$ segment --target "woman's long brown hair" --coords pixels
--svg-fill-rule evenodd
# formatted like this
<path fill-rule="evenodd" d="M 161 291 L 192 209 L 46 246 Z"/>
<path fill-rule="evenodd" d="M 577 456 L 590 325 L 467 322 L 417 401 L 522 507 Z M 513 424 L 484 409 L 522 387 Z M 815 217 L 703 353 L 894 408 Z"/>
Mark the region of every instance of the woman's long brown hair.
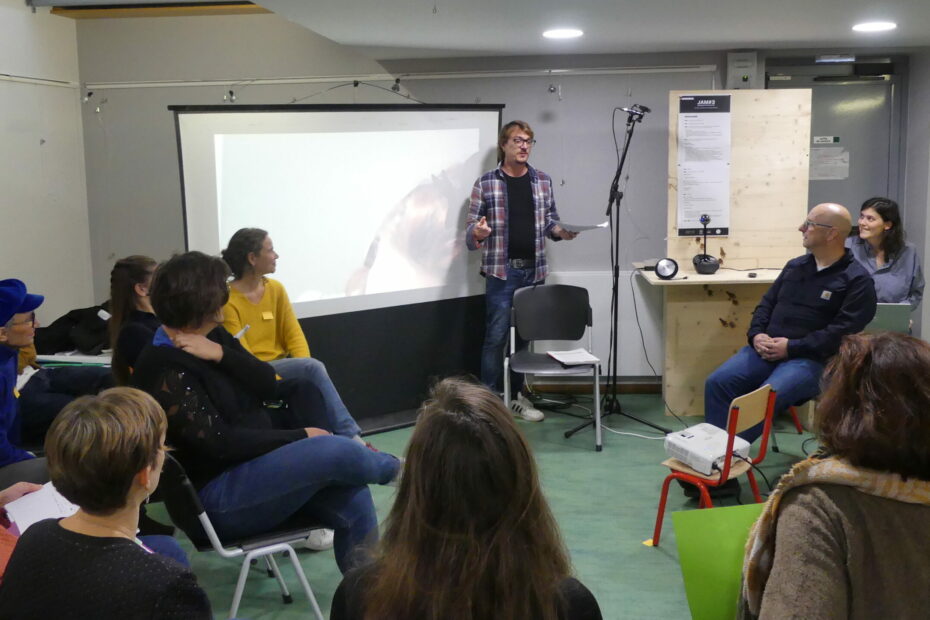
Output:
<path fill-rule="evenodd" d="M 561 602 L 558 583 L 570 574 L 570 564 L 557 526 L 541 490 L 535 462 L 528 445 L 500 398 L 481 386 L 461 379 L 444 379 L 433 388 L 430 399 L 423 404 L 408 450 L 406 465 L 375 563 L 363 593 L 366 620 L 529 618 L 556 620 Z"/>

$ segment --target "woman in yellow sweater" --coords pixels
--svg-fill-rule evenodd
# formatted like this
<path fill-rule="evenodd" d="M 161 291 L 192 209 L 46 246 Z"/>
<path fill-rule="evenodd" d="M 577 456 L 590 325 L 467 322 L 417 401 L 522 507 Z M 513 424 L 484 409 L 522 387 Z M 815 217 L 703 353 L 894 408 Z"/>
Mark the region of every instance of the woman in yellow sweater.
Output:
<path fill-rule="evenodd" d="M 347 409 L 332 382 L 323 363 L 311 357 L 307 341 L 294 313 L 286 291 L 281 283 L 266 276 L 275 272 L 278 256 L 266 231 L 255 228 L 243 228 L 234 233 L 222 255 L 236 279 L 231 282 L 229 300 L 224 309 L 224 328 L 238 338 L 245 348 L 261 360 L 271 363 L 278 375 L 284 379 L 307 379 L 321 391 L 325 404 L 325 414 L 334 434 L 352 438 L 362 443 L 359 427 Z"/>

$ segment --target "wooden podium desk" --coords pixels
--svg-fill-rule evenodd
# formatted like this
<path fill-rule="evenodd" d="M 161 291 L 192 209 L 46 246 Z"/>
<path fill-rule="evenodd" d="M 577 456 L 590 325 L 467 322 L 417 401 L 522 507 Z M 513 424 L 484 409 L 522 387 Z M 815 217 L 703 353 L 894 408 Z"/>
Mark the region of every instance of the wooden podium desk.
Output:
<path fill-rule="evenodd" d="M 653 271 L 637 270 L 638 275 L 651 285 L 664 287 L 664 338 L 665 352 L 663 376 L 663 395 L 670 408 L 679 415 L 704 416 L 703 396 L 705 378 L 718 366 L 747 343 L 747 333 L 752 313 L 763 295 L 780 273 L 780 269 L 760 269 L 752 271 L 739 271 L 722 268 L 714 275 L 701 275 L 691 270 L 681 271 L 671 280 L 661 280 Z M 756 277 L 750 278 L 748 273 L 755 273 Z"/>

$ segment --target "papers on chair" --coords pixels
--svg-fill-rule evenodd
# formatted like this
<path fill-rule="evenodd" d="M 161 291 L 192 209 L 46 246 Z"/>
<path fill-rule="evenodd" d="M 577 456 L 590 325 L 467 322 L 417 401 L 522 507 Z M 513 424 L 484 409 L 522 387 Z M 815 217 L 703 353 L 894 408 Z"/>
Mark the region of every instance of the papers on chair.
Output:
<path fill-rule="evenodd" d="M 40 490 L 26 495 L 10 503 L 5 506 L 9 518 L 16 526 L 20 534 L 24 533 L 32 524 L 45 519 L 54 518 L 62 518 L 70 516 L 78 510 L 78 506 L 71 503 L 55 489 L 51 482 L 47 482 Z"/>
<path fill-rule="evenodd" d="M 558 223 L 561 228 L 569 232 L 579 233 L 584 231 L 598 229 L 602 228 L 605 229 L 609 227 L 609 221 L 605 221 L 601 223 L 593 225 L 579 225 L 562 222 Z"/>
<path fill-rule="evenodd" d="M 567 366 L 597 364 L 601 360 L 591 354 L 584 348 L 577 348 L 577 349 L 562 351 L 548 351 L 547 354 L 554 359 Z"/>

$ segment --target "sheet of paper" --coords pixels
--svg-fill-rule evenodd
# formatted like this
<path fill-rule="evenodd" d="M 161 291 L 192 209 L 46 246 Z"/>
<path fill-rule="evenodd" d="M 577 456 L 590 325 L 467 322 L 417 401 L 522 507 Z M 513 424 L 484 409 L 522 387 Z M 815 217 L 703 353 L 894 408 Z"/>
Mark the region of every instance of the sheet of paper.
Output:
<path fill-rule="evenodd" d="M 26 495 L 10 503 L 5 506 L 9 518 L 17 527 L 20 534 L 24 533 L 31 525 L 39 521 L 50 518 L 61 518 L 70 516 L 78 510 L 78 506 L 74 505 L 61 495 L 49 481 L 38 491 Z"/>
<path fill-rule="evenodd" d="M 609 221 L 605 221 L 601 223 L 592 225 L 583 225 L 571 224 L 563 222 L 559 222 L 559 224 L 564 230 L 577 233 L 589 230 L 601 229 L 605 229 L 609 228 Z"/>
<path fill-rule="evenodd" d="M 709 235 L 727 235 L 729 226 L 731 130 L 730 95 L 682 95 L 679 101 L 678 131 L 677 140 L 678 153 L 677 170 L 678 181 L 677 194 L 677 230 L 679 236 L 691 236 L 703 233 L 700 217 L 705 214 L 711 219 L 707 231 Z"/>
<path fill-rule="evenodd" d="M 571 350 L 553 351 L 548 351 L 547 354 L 554 359 L 567 366 L 576 365 L 594 364 L 600 361 L 598 357 L 591 355 L 584 347 Z"/>
<path fill-rule="evenodd" d="M 842 147 L 813 147 L 810 153 L 810 180 L 844 180 L 849 177 L 850 161 L 850 153 Z"/>

